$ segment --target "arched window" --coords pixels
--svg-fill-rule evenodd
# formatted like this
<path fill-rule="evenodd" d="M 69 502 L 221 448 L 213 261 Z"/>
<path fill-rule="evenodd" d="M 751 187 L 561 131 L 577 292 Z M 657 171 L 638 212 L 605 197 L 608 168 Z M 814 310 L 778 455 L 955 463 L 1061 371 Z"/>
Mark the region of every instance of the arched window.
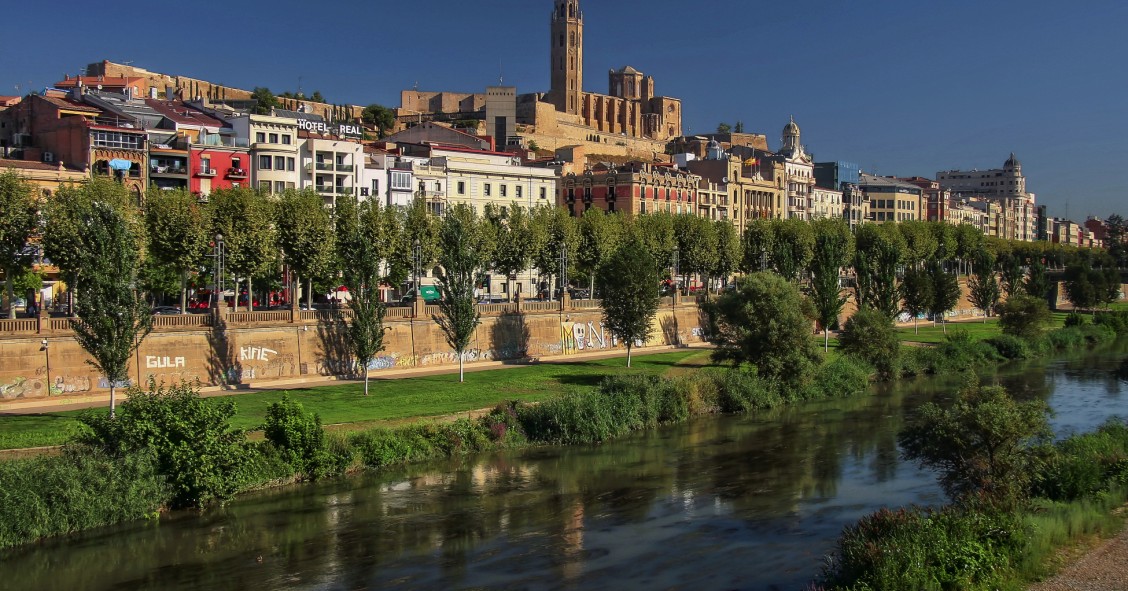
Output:
<path fill-rule="evenodd" d="M 574 18 L 576 15 L 575 8 L 575 4 L 573 3 L 569 3 L 569 17 Z"/>
<path fill-rule="evenodd" d="M 560 47 L 564 47 L 565 45 L 565 37 L 563 33 L 561 33 L 559 37 L 559 43 Z"/>
<path fill-rule="evenodd" d="M 569 36 L 570 40 L 570 46 L 575 48 L 576 44 L 576 36 L 575 32 L 571 32 Z"/>

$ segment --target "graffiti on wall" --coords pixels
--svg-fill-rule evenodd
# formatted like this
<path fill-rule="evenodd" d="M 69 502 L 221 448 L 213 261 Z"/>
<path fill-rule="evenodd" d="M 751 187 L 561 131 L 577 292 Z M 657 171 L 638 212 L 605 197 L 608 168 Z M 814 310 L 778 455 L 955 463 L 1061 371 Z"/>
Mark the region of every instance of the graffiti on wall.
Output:
<path fill-rule="evenodd" d="M 607 332 L 602 322 L 597 325 L 595 322 L 566 323 L 562 324 L 563 338 L 563 354 L 572 354 L 580 351 L 603 350 L 618 347 L 618 340 Z"/>
<path fill-rule="evenodd" d="M 240 347 L 240 361 L 262 361 L 266 362 L 270 361 L 272 356 L 278 354 L 277 351 L 264 347 L 248 346 Z"/>
<path fill-rule="evenodd" d="M 158 369 L 181 368 L 186 368 L 186 357 L 174 357 L 176 358 L 153 356 L 145 356 L 146 369 Z"/>

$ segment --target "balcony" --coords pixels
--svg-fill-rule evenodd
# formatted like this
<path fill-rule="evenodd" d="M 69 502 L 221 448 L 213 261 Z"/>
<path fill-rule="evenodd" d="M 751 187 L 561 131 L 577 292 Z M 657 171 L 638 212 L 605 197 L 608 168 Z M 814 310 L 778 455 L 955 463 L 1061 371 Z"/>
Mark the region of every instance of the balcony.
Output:
<path fill-rule="evenodd" d="M 150 174 L 153 176 L 184 176 L 188 175 L 188 168 L 181 166 L 150 166 Z"/>
<path fill-rule="evenodd" d="M 315 165 L 315 169 L 321 171 L 334 171 L 334 166 L 332 162 L 317 162 Z"/>
<path fill-rule="evenodd" d="M 240 168 L 229 168 L 226 173 L 226 176 L 231 179 L 242 180 L 248 178 L 248 176 L 245 170 Z"/>
<path fill-rule="evenodd" d="M 338 163 L 336 166 L 336 171 L 344 173 L 352 173 L 354 170 L 354 166 L 350 164 L 346 164 Z"/>
<path fill-rule="evenodd" d="M 319 194 L 328 195 L 353 195 L 354 189 L 350 187 L 327 185 L 316 185 L 316 190 Z"/>
<path fill-rule="evenodd" d="M 212 168 L 199 167 L 196 171 L 196 175 L 202 177 L 209 177 L 209 178 L 217 176 L 217 170 Z"/>

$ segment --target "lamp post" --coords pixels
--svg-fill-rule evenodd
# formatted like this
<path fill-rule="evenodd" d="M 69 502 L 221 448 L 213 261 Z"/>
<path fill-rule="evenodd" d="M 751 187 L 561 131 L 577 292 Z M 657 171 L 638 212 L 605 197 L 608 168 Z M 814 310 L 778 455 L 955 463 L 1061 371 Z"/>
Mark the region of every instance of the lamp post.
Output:
<path fill-rule="evenodd" d="M 672 267 L 674 290 L 676 293 L 678 290 L 678 279 L 680 275 L 680 250 L 675 247 L 672 258 Z"/>
<path fill-rule="evenodd" d="M 41 342 L 42 349 L 45 355 L 46 391 L 48 397 L 51 393 L 51 378 L 50 369 L 49 346 L 49 341 L 46 339 L 42 339 Z"/>
<path fill-rule="evenodd" d="M 680 346 L 680 339 L 678 323 L 676 312 L 676 307 L 678 298 L 677 279 L 680 274 L 680 252 L 678 248 L 674 248 L 673 255 L 674 291 L 671 295 L 671 314 L 674 325 L 673 345 L 676 347 Z"/>
<path fill-rule="evenodd" d="M 224 305 L 223 294 L 225 290 L 224 280 L 225 270 L 225 252 L 224 239 L 222 234 L 216 234 L 213 249 L 214 264 L 213 291 L 219 292 L 215 294 L 216 300 L 216 307 L 219 308 Z"/>
<path fill-rule="evenodd" d="M 568 287 L 567 268 L 568 261 L 567 250 L 567 243 L 562 241 L 561 245 L 560 260 L 560 271 L 561 301 Z M 550 286 L 550 302 L 553 299 L 552 286 Z"/>

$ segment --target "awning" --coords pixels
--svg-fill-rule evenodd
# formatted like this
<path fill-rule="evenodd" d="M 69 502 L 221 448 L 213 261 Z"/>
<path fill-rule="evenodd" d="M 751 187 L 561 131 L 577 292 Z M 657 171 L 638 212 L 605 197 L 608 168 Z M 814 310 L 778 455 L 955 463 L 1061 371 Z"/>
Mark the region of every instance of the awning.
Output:
<path fill-rule="evenodd" d="M 132 161 L 121 159 L 114 159 L 110 160 L 108 164 L 111 169 L 121 171 L 127 171 L 131 169 L 133 165 Z"/>

